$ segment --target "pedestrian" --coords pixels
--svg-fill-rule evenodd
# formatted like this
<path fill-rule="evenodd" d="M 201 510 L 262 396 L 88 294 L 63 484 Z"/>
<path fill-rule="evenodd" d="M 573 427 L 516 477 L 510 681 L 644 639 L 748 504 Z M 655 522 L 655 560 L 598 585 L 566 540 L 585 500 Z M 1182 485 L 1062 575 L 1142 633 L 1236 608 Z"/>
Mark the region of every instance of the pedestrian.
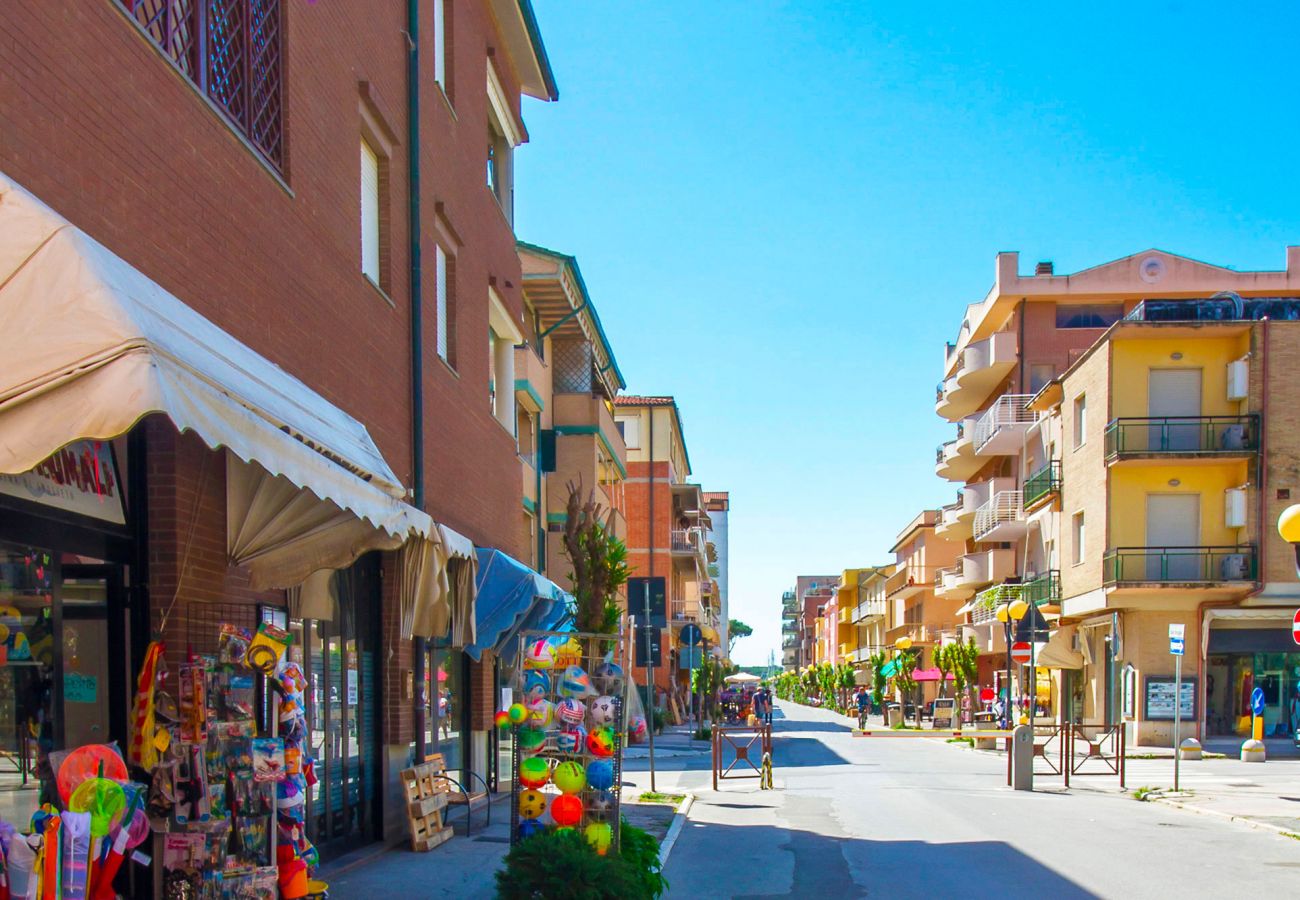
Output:
<path fill-rule="evenodd" d="M 1300 682 L 1295 686 L 1295 691 L 1291 699 L 1289 708 L 1291 728 L 1291 736 L 1298 742 L 1300 742 Z"/>

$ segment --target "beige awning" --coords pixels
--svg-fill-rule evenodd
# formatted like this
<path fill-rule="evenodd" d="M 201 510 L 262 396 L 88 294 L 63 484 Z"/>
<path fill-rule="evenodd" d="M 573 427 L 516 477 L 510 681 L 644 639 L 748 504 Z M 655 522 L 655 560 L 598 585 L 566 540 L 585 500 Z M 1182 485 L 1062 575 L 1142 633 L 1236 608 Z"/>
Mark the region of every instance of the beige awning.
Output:
<path fill-rule="evenodd" d="M 1067 669 L 1083 669 L 1084 659 L 1081 653 L 1072 649 L 1074 626 L 1066 626 L 1055 631 L 1044 646 L 1037 654 L 1036 665 L 1044 668 Z"/>
<path fill-rule="evenodd" d="M 147 414 L 164 413 L 180 431 L 193 431 L 210 447 L 228 449 L 228 549 L 233 559 L 252 568 L 254 587 L 290 587 L 319 569 L 346 566 L 367 549 L 394 549 L 411 536 L 432 533 L 430 517 L 403 502 L 404 489 L 361 423 L 203 317 L 0 173 L 0 464 L 0 473 L 17 474 L 31 469 L 59 448 L 77 439 L 109 439 L 125 433 Z"/>
<path fill-rule="evenodd" d="M 476 556 L 472 542 L 445 526 L 437 525 L 430 534 L 409 540 L 399 553 L 400 595 L 400 633 L 402 637 L 437 637 L 447 634 L 449 626 L 453 628 L 452 638 L 454 646 L 473 644 L 476 638 L 474 613 Z"/>

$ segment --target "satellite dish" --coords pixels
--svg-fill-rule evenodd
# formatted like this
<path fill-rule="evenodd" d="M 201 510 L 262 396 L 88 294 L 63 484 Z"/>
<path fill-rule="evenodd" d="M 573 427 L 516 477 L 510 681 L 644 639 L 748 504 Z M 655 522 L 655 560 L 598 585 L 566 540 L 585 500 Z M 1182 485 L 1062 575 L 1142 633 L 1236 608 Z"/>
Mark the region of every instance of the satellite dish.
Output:
<path fill-rule="evenodd" d="M 1144 259 L 1139 263 L 1139 276 L 1145 283 L 1153 284 L 1161 280 L 1164 275 L 1166 270 L 1166 266 L 1163 260 L 1158 257 L 1152 256 Z"/>

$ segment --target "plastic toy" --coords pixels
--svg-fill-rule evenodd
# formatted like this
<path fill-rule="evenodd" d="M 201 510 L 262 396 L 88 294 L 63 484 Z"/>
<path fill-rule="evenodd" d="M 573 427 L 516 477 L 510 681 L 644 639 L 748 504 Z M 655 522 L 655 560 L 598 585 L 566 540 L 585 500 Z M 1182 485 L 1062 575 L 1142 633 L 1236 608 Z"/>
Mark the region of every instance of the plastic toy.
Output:
<path fill-rule="evenodd" d="M 588 842 L 596 851 L 600 855 L 605 855 L 612 842 L 612 828 L 610 824 L 602 822 L 588 824 L 582 833 Z"/>
<path fill-rule="evenodd" d="M 614 734 L 612 729 L 607 727 L 593 729 L 588 735 L 586 745 L 589 753 L 595 756 L 605 758 L 612 756 L 614 751 Z"/>
<path fill-rule="evenodd" d="M 545 825 L 539 819 L 522 819 L 518 826 L 518 833 L 520 838 L 523 839 L 530 837 L 545 830 Z"/>
<path fill-rule="evenodd" d="M 590 792 L 587 803 L 587 810 L 590 816 L 601 821 L 611 821 L 616 811 L 617 798 L 609 789 Z"/>
<path fill-rule="evenodd" d="M 527 790 L 520 793 L 518 803 L 520 817 L 526 819 L 537 819 L 546 811 L 547 801 L 546 795 L 536 790 Z"/>
<path fill-rule="evenodd" d="M 521 760 L 519 764 L 519 772 L 518 779 L 520 784 L 526 788 L 531 789 L 542 788 L 550 779 L 550 767 L 548 762 L 545 758 L 536 756 Z"/>
<path fill-rule="evenodd" d="M 589 787 L 597 791 L 606 791 L 614 785 L 614 768 L 611 760 L 605 759 L 598 759 L 588 763 L 586 770 L 586 780 Z"/>
<path fill-rule="evenodd" d="M 551 817 L 558 826 L 565 827 L 575 826 L 580 823 L 583 813 L 583 805 L 580 797 L 574 794 L 564 794 L 555 798 L 551 804 Z"/>
<path fill-rule="evenodd" d="M 69 752 L 58 766 L 57 785 L 60 797 L 66 805 L 76 788 L 85 781 L 98 776 L 117 782 L 125 782 L 129 780 L 126 764 L 114 746 L 103 744 L 87 744 Z"/>
<path fill-rule="evenodd" d="M 574 761 L 566 761 L 559 764 L 555 769 L 552 779 L 562 794 L 576 794 L 585 788 L 587 781 L 586 775 L 581 764 Z"/>
<path fill-rule="evenodd" d="M 526 755 L 532 756 L 541 752 L 546 742 L 546 733 L 542 730 L 531 728 L 524 728 L 519 731 L 518 736 L 520 751 Z"/>
<path fill-rule="evenodd" d="M 580 725 L 567 727 L 558 733 L 556 739 L 556 745 L 559 752 L 572 754 L 583 752 L 587 735 L 586 729 Z"/>
<path fill-rule="evenodd" d="M 581 645 L 576 638 L 571 637 L 555 650 L 555 666 L 560 667 L 574 666 L 581 664 L 583 653 Z"/>
<path fill-rule="evenodd" d="M 545 699 L 539 699 L 529 705 L 529 723 L 532 728 L 544 728 L 550 725 L 554 719 L 554 704 Z"/>
<path fill-rule="evenodd" d="M 511 724 L 509 713 L 506 711 L 498 711 L 494 717 L 494 723 L 498 728 L 503 730 L 509 728 Z"/>
<path fill-rule="evenodd" d="M 580 725 L 586 718 L 586 709 L 582 701 L 571 697 L 560 701 L 555 707 L 555 714 L 560 722 L 573 725 Z"/>
<path fill-rule="evenodd" d="M 621 692 L 625 678 L 622 668 L 613 662 L 607 661 L 598 665 L 591 675 L 596 687 L 604 694 L 613 695 Z"/>
<path fill-rule="evenodd" d="M 604 695 L 596 698 L 591 704 L 590 711 L 592 724 L 598 726 L 611 724 L 615 721 L 617 714 L 616 702 L 612 696 Z"/>
<path fill-rule="evenodd" d="M 555 648 L 548 640 L 543 638 L 533 642 L 527 648 L 524 655 L 524 669 L 549 669 L 554 666 Z"/>
<path fill-rule="evenodd" d="M 572 665 L 564 670 L 557 689 L 559 694 L 564 697 L 581 698 L 595 694 L 590 678 L 580 666 Z"/>
<path fill-rule="evenodd" d="M 627 730 L 628 738 L 630 743 L 640 743 L 646 740 L 648 732 L 648 726 L 646 720 L 643 716 L 635 716 L 629 720 Z"/>
<path fill-rule="evenodd" d="M 512 724 L 520 725 L 527 721 L 529 714 L 528 708 L 523 703 L 514 703 L 508 708 L 507 713 L 509 720 Z"/>
<path fill-rule="evenodd" d="M 546 697 L 551 691 L 551 677 L 544 671 L 536 670 L 526 672 L 524 684 L 524 696 L 525 702 L 529 702 Z"/>

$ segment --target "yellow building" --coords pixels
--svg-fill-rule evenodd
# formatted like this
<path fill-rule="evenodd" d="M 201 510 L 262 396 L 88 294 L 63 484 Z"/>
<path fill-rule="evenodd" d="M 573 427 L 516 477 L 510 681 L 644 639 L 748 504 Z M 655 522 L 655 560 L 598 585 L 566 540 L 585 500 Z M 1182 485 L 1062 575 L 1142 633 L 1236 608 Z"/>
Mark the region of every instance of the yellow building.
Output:
<path fill-rule="evenodd" d="M 837 590 L 837 600 L 840 622 L 840 658 L 858 668 L 864 667 L 870 656 L 884 648 L 885 616 L 885 585 L 888 577 L 894 573 L 895 565 L 891 565 L 844 569 Z"/>
<path fill-rule="evenodd" d="M 1300 299 L 1231 296 L 1200 301 L 1151 299 L 1137 306 L 1030 402 L 1059 444 L 1059 502 L 1047 536 L 1059 558 L 1061 630 L 1053 640 L 1078 653 L 1082 668 L 1063 671 L 1064 717 L 1075 722 L 1125 722 L 1132 743 L 1169 746 L 1173 738 L 1169 624 L 1185 626 L 1183 735 L 1207 739 L 1244 735 L 1252 689 L 1265 691 L 1265 734 L 1281 738 L 1289 729 L 1288 699 L 1300 695 L 1300 654 L 1290 639 L 1289 620 L 1299 600 L 1292 553 L 1270 524 L 1300 488 L 1300 416 L 1292 409 L 1300 350 L 1300 321 L 1259 321 L 1265 316 L 1300 317 Z M 1248 276 L 1224 273 L 1224 282 Z"/>

